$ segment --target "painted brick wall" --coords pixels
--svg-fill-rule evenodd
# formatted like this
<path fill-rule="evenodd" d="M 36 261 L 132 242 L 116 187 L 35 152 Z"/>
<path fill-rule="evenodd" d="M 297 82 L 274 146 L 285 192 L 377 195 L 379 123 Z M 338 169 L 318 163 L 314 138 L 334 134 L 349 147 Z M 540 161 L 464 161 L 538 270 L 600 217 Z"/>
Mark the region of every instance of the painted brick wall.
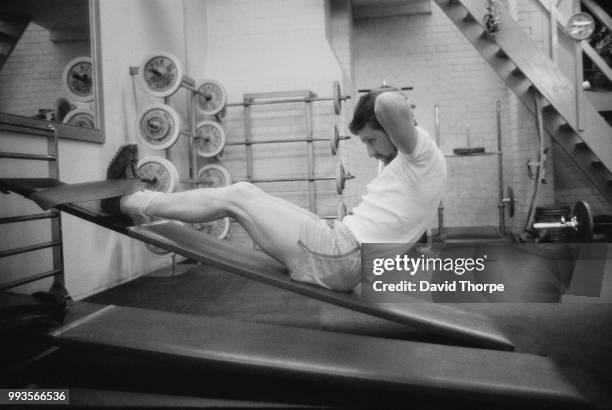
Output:
<path fill-rule="evenodd" d="M 489 152 L 496 149 L 496 122 L 495 101 L 500 99 L 501 109 L 504 192 L 509 184 L 513 187 L 518 200 L 516 217 L 505 222 L 515 232 L 520 233 L 524 224 L 534 183 L 527 177 L 526 164 L 529 159 L 535 160 L 538 146 L 535 120 L 488 66 L 476 51 L 435 5 L 431 15 L 358 20 L 354 23 L 353 58 L 350 72 L 354 72 L 354 88 L 369 88 L 379 85 L 384 78 L 390 84 L 416 87 L 407 94 L 418 107 L 415 112 L 418 122 L 433 134 L 434 126 L 433 105 L 438 104 L 440 108 L 441 148 L 448 154 L 453 148 L 466 146 L 469 127 L 471 146 L 484 146 Z M 444 201 L 446 226 L 481 226 L 498 224 L 498 191 L 497 162 L 495 157 L 447 157 L 449 172 L 449 184 Z M 509 7 L 519 23 L 544 50 L 545 44 L 545 20 L 536 5 L 529 2 L 506 1 L 503 6 Z M 542 186 L 538 204 L 547 205 L 554 203 L 554 174 L 552 166 L 554 154 L 551 149 L 548 156 L 547 171 L 547 184 Z M 348 144 L 349 163 L 364 164 L 368 161 L 356 140 Z M 360 181 L 368 181 L 376 174 L 376 166 L 362 166 L 355 170 Z M 348 198 L 352 205 L 356 203 L 366 186 L 362 183 L 357 185 L 357 192 Z M 544 145 L 551 147 L 551 140 L 546 136 Z"/>
<path fill-rule="evenodd" d="M 417 105 L 415 113 L 418 124 L 434 134 L 434 105 L 438 104 L 440 108 L 440 146 L 445 153 L 452 152 L 452 148 L 465 147 L 467 143 L 467 128 L 469 124 L 471 146 L 483 146 L 489 151 L 496 150 L 496 125 L 495 102 L 499 98 L 506 106 L 507 94 L 505 86 L 474 49 L 437 6 L 432 6 L 432 14 L 389 18 L 356 20 L 354 30 L 355 35 L 354 46 L 355 81 L 357 88 L 371 88 L 380 85 L 383 79 L 393 86 L 413 86 L 414 90 L 406 92 L 411 101 Z M 446 226 L 474 226 L 497 225 L 497 167 L 495 157 L 447 158 L 449 176 L 447 189 L 444 198 Z M 367 169 L 360 170 L 364 180 L 373 177 L 376 168 L 375 164 Z M 505 115 L 504 129 L 508 125 Z"/>
<path fill-rule="evenodd" d="M 250 1 L 244 0 L 210 0 L 207 9 L 207 26 L 208 44 L 204 76 L 221 82 L 226 88 L 230 102 L 242 101 L 244 93 L 253 93 L 298 90 L 310 90 L 323 97 L 332 95 L 332 81 L 342 79 L 342 72 L 326 38 L 326 14 L 324 0 L 306 0 L 294 1 L 290 8 L 281 0 Z M 252 139 L 305 138 L 306 120 L 304 103 L 257 106 L 250 108 Z M 306 172 L 306 143 L 253 146 L 253 173 L 255 178 L 304 176 Z M 342 121 L 334 114 L 331 102 L 313 103 L 313 137 L 329 137 L 332 124 L 337 123 L 342 130 Z M 307 204 L 307 182 L 258 184 L 263 189 L 305 208 Z M 316 208 L 318 215 L 335 215 L 337 199 L 334 182 L 322 181 L 316 183 Z M 229 142 L 244 140 L 246 110 L 242 107 L 228 108 L 223 124 Z M 245 147 L 226 147 L 221 163 L 228 168 L 235 180 L 246 178 L 245 159 Z M 327 143 L 315 143 L 315 175 L 333 175 L 338 158 L 331 156 Z M 233 224 L 231 241 L 251 244 L 248 236 L 237 224 Z"/>
<path fill-rule="evenodd" d="M 0 72 L 0 111 L 29 116 L 36 114 L 40 108 L 53 108 L 55 100 L 60 97 L 67 97 L 66 93 L 62 88 L 61 77 L 66 64 L 74 58 L 91 55 L 89 39 L 84 39 L 80 41 L 70 41 L 54 43 L 49 40 L 49 31 L 32 23 L 28 27 L 4 66 Z"/>

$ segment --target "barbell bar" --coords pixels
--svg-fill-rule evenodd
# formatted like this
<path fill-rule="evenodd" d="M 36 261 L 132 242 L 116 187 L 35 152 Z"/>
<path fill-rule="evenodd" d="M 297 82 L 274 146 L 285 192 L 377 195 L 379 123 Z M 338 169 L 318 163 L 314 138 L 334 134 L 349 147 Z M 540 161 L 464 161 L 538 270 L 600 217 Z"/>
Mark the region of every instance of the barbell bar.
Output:
<path fill-rule="evenodd" d="M 226 142 L 225 146 L 255 145 L 262 144 L 285 143 L 308 142 L 317 142 L 328 141 L 332 155 L 336 155 L 339 145 L 339 141 L 351 139 L 351 137 L 347 135 L 340 135 L 337 127 L 335 124 L 332 128 L 332 138 L 295 138 L 273 139 L 268 139 L 249 141 Z"/>
<path fill-rule="evenodd" d="M 198 155 L 209 158 L 219 155 L 225 146 L 255 145 L 262 144 L 284 143 L 311 142 L 325 141 L 329 142 L 330 148 L 332 155 L 336 155 L 339 145 L 340 140 L 350 139 L 350 136 L 341 136 L 336 125 L 333 126 L 331 132 L 332 136 L 329 138 L 297 138 L 267 139 L 247 141 L 226 142 L 226 136 L 222 126 L 218 122 L 207 120 L 199 123 L 196 128 L 196 146 Z"/>
<path fill-rule="evenodd" d="M 568 221 L 562 216 L 559 221 L 551 222 L 536 222 L 531 226 L 537 231 L 549 229 L 569 229 L 573 230 L 572 240 L 578 242 L 590 242 L 593 240 L 594 230 L 594 222 L 590 207 L 586 201 L 578 201 L 573 208 Z"/>
<path fill-rule="evenodd" d="M 261 183 L 295 182 L 303 182 L 323 180 L 334 180 L 336 183 L 336 190 L 339 195 L 341 195 L 346 186 L 346 180 L 353 179 L 355 178 L 355 176 L 346 171 L 342 163 L 338 163 L 335 174 L 334 176 L 316 176 L 308 177 L 310 176 L 290 177 L 264 178 L 248 178 L 242 182 Z"/>
<path fill-rule="evenodd" d="M 195 91 L 198 94 L 197 103 L 199 109 L 208 115 L 215 115 L 227 107 L 262 105 L 292 103 L 305 103 L 323 101 L 333 101 L 334 105 L 334 111 L 336 115 L 340 115 L 342 102 L 351 98 L 350 95 L 343 95 L 341 92 L 339 81 L 334 81 L 332 85 L 332 97 L 281 98 L 277 99 L 259 100 L 248 99 L 242 102 L 227 103 L 227 95 L 222 85 L 214 80 L 202 80 Z"/>

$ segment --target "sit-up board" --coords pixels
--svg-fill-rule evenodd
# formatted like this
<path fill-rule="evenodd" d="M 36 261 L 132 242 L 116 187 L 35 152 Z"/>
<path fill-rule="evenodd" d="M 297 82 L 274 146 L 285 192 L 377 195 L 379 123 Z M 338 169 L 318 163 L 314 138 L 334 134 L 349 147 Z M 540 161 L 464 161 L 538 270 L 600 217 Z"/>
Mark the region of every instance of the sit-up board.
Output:
<path fill-rule="evenodd" d="M 352 385 L 398 393 L 405 397 L 441 399 L 453 402 L 468 400 L 492 408 L 587 408 L 588 404 L 578 391 L 566 380 L 550 359 L 536 355 L 414 342 L 249 322 L 237 323 L 232 320 L 109 305 L 93 312 L 51 332 L 51 336 L 56 343 L 68 349 L 92 349 L 109 352 L 151 365 L 157 361 L 170 361 L 179 366 L 186 366 L 193 371 L 210 372 L 212 368 L 222 368 L 244 374 L 279 376 L 283 378 Z"/>
<path fill-rule="evenodd" d="M 373 303 L 364 301 L 354 294 L 337 292 L 294 281 L 289 278 L 286 268 L 263 253 L 237 247 L 229 242 L 221 240 L 186 226 L 182 226 L 172 221 L 160 221 L 138 226 L 130 226 L 130 219 L 106 214 L 92 206 L 72 204 L 61 204 L 54 207 L 60 210 L 136 239 L 176 253 L 208 265 L 280 288 L 367 314 L 403 324 L 437 335 L 458 343 L 498 350 L 514 350 L 514 345 L 496 327 L 489 318 L 444 305 L 429 303 L 416 303 L 407 296 L 407 303 Z M 27 197 L 44 189 L 62 186 L 63 195 L 70 186 L 53 179 L 0 179 L 0 191 L 11 191 Z M 74 189 L 82 189 L 84 184 L 78 184 Z"/>

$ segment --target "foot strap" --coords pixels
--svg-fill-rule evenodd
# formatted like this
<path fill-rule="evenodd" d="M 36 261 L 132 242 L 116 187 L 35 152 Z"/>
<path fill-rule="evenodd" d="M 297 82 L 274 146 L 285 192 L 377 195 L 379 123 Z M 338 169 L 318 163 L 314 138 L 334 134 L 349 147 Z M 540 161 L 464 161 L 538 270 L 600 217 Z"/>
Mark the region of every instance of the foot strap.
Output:
<path fill-rule="evenodd" d="M 109 180 L 62 185 L 52 188 L 44 189 L 31 194 L 28 198 L 37 203 L 42 209 L 46 210 L 61 204 L 83 202 L 128 195 L 145 189 L 149 184 L 139 179 L 117 179 Z"/>

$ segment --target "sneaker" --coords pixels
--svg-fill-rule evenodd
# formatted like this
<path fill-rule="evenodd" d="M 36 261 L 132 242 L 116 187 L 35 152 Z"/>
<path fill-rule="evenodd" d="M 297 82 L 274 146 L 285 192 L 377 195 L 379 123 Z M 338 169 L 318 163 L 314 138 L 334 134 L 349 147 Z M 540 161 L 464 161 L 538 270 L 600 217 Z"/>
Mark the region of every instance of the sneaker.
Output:
<path fill-rule="evenodd" d="M 138 149 L 137 144 L 127 144 L 120 147 L 112 159 L 107 169 L 107 180 L 118 179 L 133 179 L 137 177 Z M 111 198 L 106 198 L 101 201 L 101 207 L 103 211 L 115 215 L 122 215 L 120 204 L 121 197 L 113 197 Z"/>

